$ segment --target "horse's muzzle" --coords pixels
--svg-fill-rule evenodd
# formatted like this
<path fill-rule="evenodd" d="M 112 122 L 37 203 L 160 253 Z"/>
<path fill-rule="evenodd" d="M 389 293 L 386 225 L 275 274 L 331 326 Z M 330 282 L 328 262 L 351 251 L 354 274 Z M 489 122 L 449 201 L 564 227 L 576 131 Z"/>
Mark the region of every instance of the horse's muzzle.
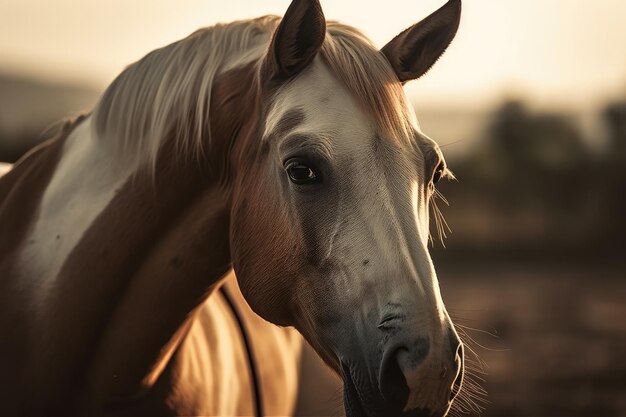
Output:
<path fill-rule="evenodd" d="M 445 347 L 439 352 L 432 352 L 428 338 L 413 338 L 408 344 L 406 340 L 389 340 L 374 364 L 358 360 L 354 362 L 341 361 L 341 372 L 344 385 L 344 404 L 347 417 L 400 417 L 442 417 L 446 415 L 454 398 L 458 394 L 462 380 L 463 356 L 463 348 L 455 333 L 444 338 L 451 345 Z"/>

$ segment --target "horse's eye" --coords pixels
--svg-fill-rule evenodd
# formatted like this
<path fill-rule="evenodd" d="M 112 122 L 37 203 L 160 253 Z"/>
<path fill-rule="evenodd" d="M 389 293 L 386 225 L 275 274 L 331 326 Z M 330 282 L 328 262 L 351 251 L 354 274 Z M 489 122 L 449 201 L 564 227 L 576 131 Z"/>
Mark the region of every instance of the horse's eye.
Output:
<path fill-rule="evenodd" d="M 440 180 L 442 176 L 444 171 L 444 167 L 443 163 L 440 163 L 436 169 L 433 175 L 432 179 L 432 183 L 435 184 Z"/>
<path fill-rule="evenodd" d="M 300 161 L 295 160 L 287 163 L 286 168 L 287 173 L 291 181 L 295 184 L 301 185 L 314 183 L 318 180 L 316 173 L 312 168 Z"/>

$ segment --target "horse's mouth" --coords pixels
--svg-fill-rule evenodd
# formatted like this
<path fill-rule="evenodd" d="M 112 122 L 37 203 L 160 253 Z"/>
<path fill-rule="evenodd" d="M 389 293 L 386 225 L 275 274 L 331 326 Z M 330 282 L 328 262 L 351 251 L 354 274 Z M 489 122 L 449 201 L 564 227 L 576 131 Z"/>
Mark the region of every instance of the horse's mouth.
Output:
<path fill-rule="evenodd" d="M 387 406 L 382 405 L 380 399 L 370 398 L 363 398 L 354 382 L 353 378 L 348 365 L 342 362 L 341 365 L 342 377 L 344 385 L 344 404 L 346 417 L 428 417 L 445 417 L 449 409 L 449 405 L 445 411 L 435 412 L 428 409 L 417 409 L 409 411 L 403 411 L 401 406 L 388 404 Z"/>
<path fill-rule="evenodd" d="M 342 377 L 344 384 L 344 404 L 346 415 L 346 417 L 368 417 L 364 409 L 358 392 L 351 375 L 349 367 L 344 363 L 341 364 L 342 370 Z"/>
<path fill-rule="evenodd" d="M 342 363 L 342 376 L 344 383 L 344 404 L 346 417 L 398 417 L 421 416 L 422 414 L 407 413 L 403 413 L 400 407 L 394 404 L 386 404 L 382 397 L 373 395 L 371 390 L 364 390 L 363 387 L 357 387 L 352 374 L 347 364 Z M 370 394 L 364 394 L 364 391 L 368 391 Z M 430 414 L 423 414 L 426 417 Z"/>

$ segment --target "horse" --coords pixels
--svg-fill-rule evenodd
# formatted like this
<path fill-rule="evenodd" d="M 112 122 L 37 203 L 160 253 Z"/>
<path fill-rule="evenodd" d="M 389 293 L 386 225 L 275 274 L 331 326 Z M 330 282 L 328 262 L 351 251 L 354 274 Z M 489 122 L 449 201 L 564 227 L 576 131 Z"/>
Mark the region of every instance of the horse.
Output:
<path fill-rule="evenodd" d="M 430 206 L 438 180 L 452 176 L 436 143 L 421 131 L 402 86 L 426 73 L 450 45 L 460 24 L 461 0 L 452 0 L 378 49 L 355 28 L 326 20 L 318 0 L 293 0 L 282 18 L 269 16 L 201 29 L 182 40 L 153 51 L 124 70 L 106 89 L 93 111 L 67 123 L 56 136 L 29 151 L 0 181 L 0 414 L 9 415 L 287 415 L 293 413 L 303 338 L 341 379 L 346 416 L 445 416 L 463 384 L 464 348 L 443 303 L 428 247 Z"/>

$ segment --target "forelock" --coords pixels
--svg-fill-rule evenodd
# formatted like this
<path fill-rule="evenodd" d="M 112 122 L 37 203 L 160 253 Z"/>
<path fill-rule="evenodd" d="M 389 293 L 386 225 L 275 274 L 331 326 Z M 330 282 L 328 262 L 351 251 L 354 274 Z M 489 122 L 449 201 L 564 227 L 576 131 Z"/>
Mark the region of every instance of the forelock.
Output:
<path fill-rule="evenodd" d="M 402 86 L 387 60 L 371 41 L 355 28 L 331 21 L 327 26 L 327 36 L 321 50 L 321 57 L 329 68 L 342 82 L 362 106 L 367 115 L 371 117 L 380 132 L 381 136 L 403 142 L 410 141 L 417 124 L 415 117 L 408 105 Z"/>

